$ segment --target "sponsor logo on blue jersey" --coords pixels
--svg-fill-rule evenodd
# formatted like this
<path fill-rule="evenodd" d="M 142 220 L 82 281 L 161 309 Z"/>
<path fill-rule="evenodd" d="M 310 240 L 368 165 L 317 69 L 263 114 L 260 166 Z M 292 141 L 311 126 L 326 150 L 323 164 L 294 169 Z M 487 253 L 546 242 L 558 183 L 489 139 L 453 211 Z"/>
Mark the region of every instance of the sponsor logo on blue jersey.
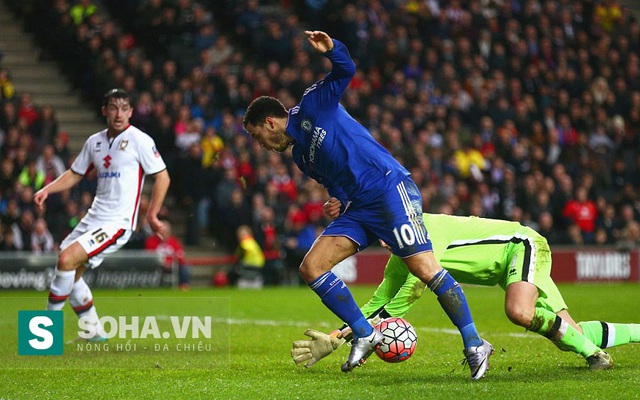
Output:
<path fill-rule="evenodd" d="M 314 164 L 315 160 L 315 156 L 316 150 L 320 148 L 327 133 L 324 129 L 320 127 L 316 127 L 314 130 L 310 145 L 309 162 Z"/>

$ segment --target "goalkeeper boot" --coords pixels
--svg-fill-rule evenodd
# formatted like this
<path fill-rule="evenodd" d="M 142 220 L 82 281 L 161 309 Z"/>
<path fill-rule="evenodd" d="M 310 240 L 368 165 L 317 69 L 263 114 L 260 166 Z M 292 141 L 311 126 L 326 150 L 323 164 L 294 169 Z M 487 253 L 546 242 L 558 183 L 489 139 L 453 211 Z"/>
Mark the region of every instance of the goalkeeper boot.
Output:
<path fill-rule="evenodd" d="M 472 347 L 462 350 L 466 358 L 465 363 L 468 364 L 471 371 L 471 380 L 479 380 L 484 376 L 489 367 L 489 358 L 494 352 L 494 348 L 490 343 L 483 339 L 481 346 Z"/>
<path fill-rule="evenodd" d="M 347 361 L 342 365 L 341 370 L 344 372 L 349 372 L 364 363 L 366 360 L 373 352 L 383 339 L 384 337 L 381 332 L 374 328 L 372 333 L 370 335 L 356 339 L 352 343 L 352 347 Z"/>
<path fill-rule="evenodd" d="M 604 370 L 613 368 L 613 361 L 610 355 L 603 351 L 598 351 L 587 358 L 587 362 L 590 370 Z"/>

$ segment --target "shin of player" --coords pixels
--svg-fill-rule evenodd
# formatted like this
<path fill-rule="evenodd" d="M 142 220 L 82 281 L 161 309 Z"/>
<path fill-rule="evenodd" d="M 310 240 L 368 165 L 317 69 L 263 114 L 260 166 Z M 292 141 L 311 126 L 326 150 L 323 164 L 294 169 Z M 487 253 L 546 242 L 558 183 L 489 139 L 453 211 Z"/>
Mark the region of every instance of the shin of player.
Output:
<path fill-rule="evenodd" d="M 61 244 L 55 274 L 51 284 L 47 309 L 62 310 L 67 297 L 78 316 L 94 326 L 97 339 L 103 337 L 91 291 L 82 277 L 85 268 L 97 268 L 106 257 L 120 249 L 128 240 L 137 223 L 140 198 L 146 174 L 155 176 L 151 199 L 146 217 L 150 227 L 157 235 L 162 236 L 165 231 L 164 225 L 157 217 L 171 182 L 165 164 L 156 148 L 152 138 L 129 123 L 133 110 L 129 94 L 121 89 L 113 89 L 105 93 L 102 112 L 107 122 L 107 128 L 90 136 L 68 170 L 34 194 L 34 203 L 40 210 L 50 194 L 58 193 L 72 188 L 88 173 L 95 169 L 98 177 L 96 195 L 88 212 Z"/>

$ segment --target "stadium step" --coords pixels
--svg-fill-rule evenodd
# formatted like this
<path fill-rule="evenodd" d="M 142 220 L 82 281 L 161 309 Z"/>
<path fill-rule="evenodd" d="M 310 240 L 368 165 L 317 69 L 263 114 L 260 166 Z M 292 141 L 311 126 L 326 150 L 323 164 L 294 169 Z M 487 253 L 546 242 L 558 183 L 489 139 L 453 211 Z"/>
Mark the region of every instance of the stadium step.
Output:
<path fill-rule="evenodd" d="M 58 80 L 64 80 L 64 78 L 55 68 L 55 64 L 51 63 L 54 68 L 44 68 L 41 66 L 34 66 L 30 64 L 25 65 L 11 71 L 11 75 L 13 79 L 22 81 L 41 82 L 54 82 Z"/>
<path fill-rule="evenodd" d="M 59 131 L 67 132 L 69 136 L 69 147 L 72 154 L 77 154 L 88 136 L 104 128 L 104 123 L 93 107 L 83 102 L 78 94 L 72 92 L 69 83 L 60 72 L 53 61 L 39 61 L 39 49 L 35 47 L 32 37 L 23 31 L 21 20 L 17 19 L 1 0 L 0 3 L 0 50 L 3 54 L 0 65 L 9 69 L 17 94 L 27 92 L 31 93 L 34 102 L 38 108 L 48 103 L 54 107 L 54 112 L 59 123 Z"/>
<path fill-rule="evenodd" d="M 65 93 L 69 90 L 66 82 L 48 81 L 45 82 L 37 81 L 17 79 L 14 76 L 14 82 L 19 92 L 23 92 L 47 94 Z"/>
<path fill-rule="evenodd" d="M 50 104 L 54 106 L 57 112 L 58 109 L 78 108 L 81 104 L 79 99 L 73 96 L 69 96 L 65 93 L 46 94 L 42 93 L 32 93 L 32 96 L 38 104 Z"/>
<path fill-rule="evenodd" d="M 618 0 L 618 3 L 625 8 L 627 8 L 633 14 L 636 19 L 640 19 L 640 2 L 637 1 L 639 0 Z"/>
<path fill-rule="evenodd" d="M 88 113 L 84 110 L 80 109 L 76 106 L 75 108 L 57 107 L 55 114 L 59 120 L 71 120 L 75 121 L 79 123 L 82 122 L 87 123 L 87 125 L 91 125 L 95 124 L 96 120 L 94 114 Z"/>
<path fill-rule="evenodd" d="M 32 65 L 37 63 L 37 52 L 35 49 L 27 50 L 23 50 L 17 51 L 9 51 L 3 50 L 4 54 L 2 61 L 2 65 L 9 68 L 11 70 L 27 65 Z M 0 39 L 0 48 L 4 48 L 3 39 Z"/>

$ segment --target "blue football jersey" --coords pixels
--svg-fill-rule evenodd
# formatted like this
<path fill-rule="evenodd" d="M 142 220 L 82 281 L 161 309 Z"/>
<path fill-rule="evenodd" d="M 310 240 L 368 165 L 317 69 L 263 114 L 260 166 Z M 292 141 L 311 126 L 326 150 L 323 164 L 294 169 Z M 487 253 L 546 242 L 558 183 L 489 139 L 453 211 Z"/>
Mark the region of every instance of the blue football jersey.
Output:
<path fill-rule="evenodd" d="M 349 115 L 339 101 L 355 72 L 355 65 L 345 45 L 334 39 L 334 49 L 324 54 L 332 61 L 332 70 L 321 80 L 307 88 L 299 104 L 289 110 L 289 116 L 286 131 L 295 141 L 292 151 L 294 161 L 303 172 L 323 185 L 331 196 L 335 197 L 345 204 L 350 201 L 354 204 L 362 203 L 392 189 L 410 174 L 386 149 L 376 142 L 367 129 Z"/>

